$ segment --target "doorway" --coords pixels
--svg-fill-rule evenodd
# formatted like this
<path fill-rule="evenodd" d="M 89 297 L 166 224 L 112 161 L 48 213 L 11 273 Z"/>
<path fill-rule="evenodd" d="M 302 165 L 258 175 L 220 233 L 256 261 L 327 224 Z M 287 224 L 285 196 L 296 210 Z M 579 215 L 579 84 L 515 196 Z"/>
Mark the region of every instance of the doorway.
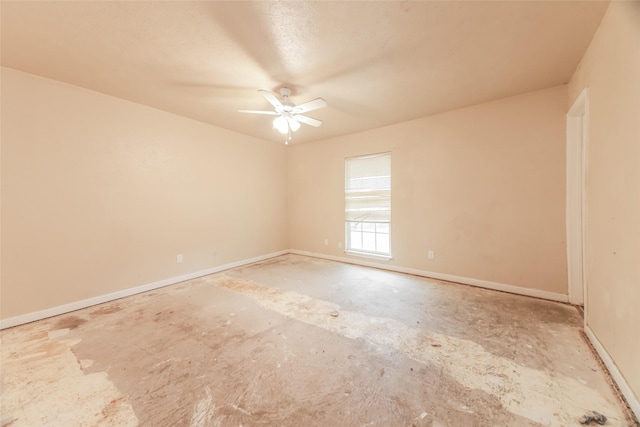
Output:
<path fill-rule="evenodd" d="M 586 157 L 588 137 L 588 90 L 586 87 L 578 97 L 567 114 L 566 181 L 566 215 L 567 235 L 568 285 L 569 303 L 577 305 L 585 306 L 585 320 L 586 316 L 587 282 L 585 226 L 586 222 L 586 175 L 587 161 Z"/>

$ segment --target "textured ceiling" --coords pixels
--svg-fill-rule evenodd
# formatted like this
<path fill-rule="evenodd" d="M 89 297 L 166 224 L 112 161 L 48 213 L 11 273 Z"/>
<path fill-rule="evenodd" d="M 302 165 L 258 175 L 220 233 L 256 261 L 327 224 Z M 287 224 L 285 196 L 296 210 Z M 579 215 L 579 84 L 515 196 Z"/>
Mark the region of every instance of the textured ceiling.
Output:
<path fill-rule="evenodd" d="M 294 134 L 294 143 L 323 139 L 387 125 L 495 99 L 567 83 L 596 30 L 609 3 L 602 1 L 553 1 L 307 2 L 193 2 L 171 1 L 120 2 L 72 1 L 15 2 L 1 1 L 1 57 L 2 65 L 119 97 L 263 139 L 282 142 L 284 137 L 271 127 L 272 117 L 237 113 L 238 109 L 266 109 L 271 108 L 256 89 L 276 90 L 284 85 L 293 88 L 292 102 L 301 103 L 317 97 L 324 97 L 330 106 L 307 114 L 324 121 L 322 128 L 304 126 Z"/>

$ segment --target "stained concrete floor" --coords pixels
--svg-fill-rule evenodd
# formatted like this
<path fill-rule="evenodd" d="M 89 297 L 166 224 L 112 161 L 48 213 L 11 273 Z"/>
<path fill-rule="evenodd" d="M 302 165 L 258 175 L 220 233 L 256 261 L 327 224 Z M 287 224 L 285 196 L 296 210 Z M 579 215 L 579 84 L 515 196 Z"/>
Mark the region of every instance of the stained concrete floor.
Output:
<path fill-rule="evenodd" d="M 2 331 L 2 420 L 10 426 L 264 426 L 572 426 L 586 411 L 595 410 L 609 417 L 606 425 L 629 426 L 636 425 L 614 393 L 603 370 L 582 337 L 580 313 L 572 306 L 384 271 L 294 255 L 285 256 Z"/>

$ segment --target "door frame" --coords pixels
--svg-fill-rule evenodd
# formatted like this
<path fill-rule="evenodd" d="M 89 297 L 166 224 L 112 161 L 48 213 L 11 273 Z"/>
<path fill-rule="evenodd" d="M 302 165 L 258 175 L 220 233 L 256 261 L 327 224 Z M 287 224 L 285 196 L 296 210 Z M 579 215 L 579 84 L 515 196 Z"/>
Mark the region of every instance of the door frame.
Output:
<path fill-rule="evenodd" d="M 571 304 L 584 306 L 586 323 L 587 297 L 587 281 L 586 230 L 587 215 L 586 206 L 587 150 L 589 131 L 589 111 L 588 88 L 584 88 L 567 113 L 566 122 L 567 143 L 566 148 L 566 221 L 567 243 L 568 295 Z"/>

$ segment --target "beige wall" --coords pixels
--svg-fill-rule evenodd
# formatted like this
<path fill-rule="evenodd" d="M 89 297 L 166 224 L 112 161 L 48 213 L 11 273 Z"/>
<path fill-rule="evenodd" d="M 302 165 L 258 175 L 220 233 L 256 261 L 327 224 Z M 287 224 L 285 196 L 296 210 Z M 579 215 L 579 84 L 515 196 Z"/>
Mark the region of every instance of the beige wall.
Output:
<path fill-rule="evenodd" d="M 1 315 L 3 319 L 129 288 L 232 262 L 286 249 L 286 176 L 284 147 L 112 97 L 9 69 L 2 68 L 2 252 Z M 176 264 L 177 253 L 184 253 L 184 263 Z"/>
<path fill-rule="evenodd" d="M 565 135 L 566 85 L 545 90 L 453 111 L 375 130 L 318 142 L 291 146 L 288 153 L 289 246 L 294 249 L 342 257 L 346 256 L 337 244 L 344 241 L 344 157 L 388 151 L 392 152 L 392 237 L 393 265 L 559 293 L 567 294 L 565 231 Z M 428 250 L 435 250 L 435 259 L 427 259 Z M 329 246 L 324 245 L 324 238 L 329 238 Z"/>
<path fill-rule="evenodd" d="M 612 2 L 601 25 L 569 85 L 569 107 L 584 88 L 589 87 L 589 137 L 587 153 L 586 215 L 587 323 L 604 346 L 635 393 L 636 398 L 640 398 L 640 2 Z"/>

